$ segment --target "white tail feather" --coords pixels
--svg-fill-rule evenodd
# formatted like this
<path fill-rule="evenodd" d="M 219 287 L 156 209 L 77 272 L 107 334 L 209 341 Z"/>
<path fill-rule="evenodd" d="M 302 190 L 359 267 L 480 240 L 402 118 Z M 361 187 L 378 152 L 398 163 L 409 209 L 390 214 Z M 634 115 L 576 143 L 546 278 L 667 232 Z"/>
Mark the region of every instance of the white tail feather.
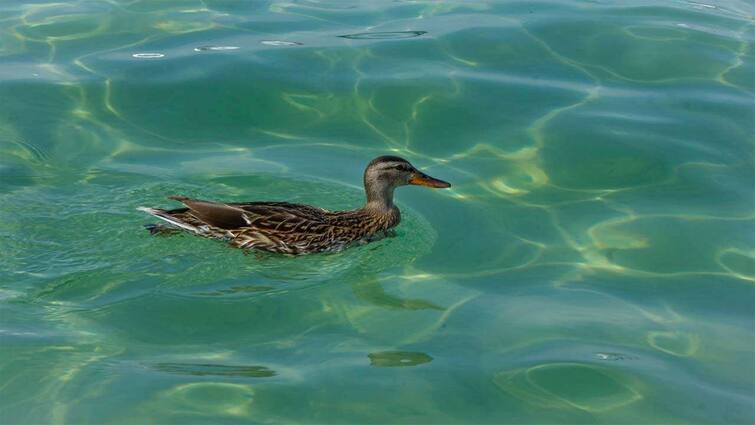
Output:
<path fill-rule="evenodd" d="M 198 234 L 201 234 L 200 230 L 196 227 L 183 222 L 179 221 L 172 217 L 168 215 L 163 211 L 152 208 L 146 207 L 137 207 L 137 210 L 140 210 L 160 219 L 178 227 Z"/>

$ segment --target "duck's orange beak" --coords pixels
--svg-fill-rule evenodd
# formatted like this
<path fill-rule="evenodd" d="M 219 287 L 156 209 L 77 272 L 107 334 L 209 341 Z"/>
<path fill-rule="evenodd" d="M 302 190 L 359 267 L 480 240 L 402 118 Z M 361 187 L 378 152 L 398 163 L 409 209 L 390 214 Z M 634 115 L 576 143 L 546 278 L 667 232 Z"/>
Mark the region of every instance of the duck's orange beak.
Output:
<path fill-rule="evenodd" d="M 417 185 L 429 187 L 434 188 L 448 188 L 452 185 L 450 183 L 431 177 L 419 171 L 415 171 L 409 180 L 409 184 L 413 185 Z"/>

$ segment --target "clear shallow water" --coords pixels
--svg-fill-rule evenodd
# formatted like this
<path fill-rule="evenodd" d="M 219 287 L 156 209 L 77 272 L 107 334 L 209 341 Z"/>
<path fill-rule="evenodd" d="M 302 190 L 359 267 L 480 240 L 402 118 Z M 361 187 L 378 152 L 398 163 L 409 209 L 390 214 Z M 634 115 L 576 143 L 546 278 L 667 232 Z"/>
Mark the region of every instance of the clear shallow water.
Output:
<path fill-rule="evenodd" d="M 753 136 L 755 132 L 755 13 L 749 2 L 456 2 L 324 3 L 309 1 L 250 3 L 209 1 L 3 2 L 0 9 L 0 414 L 3 423 L 245 423 L 249 422 L 452 423 L 746 423 L 755 421 L 754 294 L 755 268 Z M 140 226 L 151 221 L 134 207 L 171 205 L 169 193 L 225 200 L 289 200 L 338 209 L 361 203 L 360 175 L 369 158 L 395 152 L 455 186 L 443 192 L 404 187 L 397 194 L 404 218 L 396 237 L 338 254 L 296 258 L 244 255 L 217 242 L 188 237 L 151 238 Z"/>

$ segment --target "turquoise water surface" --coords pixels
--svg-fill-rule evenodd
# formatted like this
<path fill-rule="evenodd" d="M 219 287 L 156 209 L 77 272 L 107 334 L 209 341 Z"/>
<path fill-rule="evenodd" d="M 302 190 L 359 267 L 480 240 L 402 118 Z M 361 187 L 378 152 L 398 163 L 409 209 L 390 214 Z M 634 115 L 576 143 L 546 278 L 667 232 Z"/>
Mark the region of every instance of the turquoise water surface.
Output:
<path fill-rule="evenodd" d="M 124 0 L 56 2 L 4 0 L 0 5 L 0 418 L 2 424 L 433 423 L 708 423 L 755 423 L 755 6 L 749 1 L 373 1 Z M 401 155 L 433 176 L 452 182 L 452 189 L 399 188 L 396 199 L 404 217 L 395 237 L 335 254 L 298 257 L 245 254 L 220 242 L 188 236 L 152 237 L 141 226 L 154 221 L 136 206 L 178 207 L 165 196 L 177 194 L 223 201 L 284 200 L 343 210 L 362 204 L 361 174 L 369 159 L 382 154 Z"/>

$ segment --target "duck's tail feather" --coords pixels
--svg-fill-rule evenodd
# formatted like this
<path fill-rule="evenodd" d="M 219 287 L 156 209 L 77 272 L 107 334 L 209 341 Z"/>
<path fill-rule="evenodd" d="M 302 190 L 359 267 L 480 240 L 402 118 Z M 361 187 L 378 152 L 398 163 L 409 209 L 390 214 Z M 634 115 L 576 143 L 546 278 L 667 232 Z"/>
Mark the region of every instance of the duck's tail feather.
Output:
<path fill-rule="evenodd" d="M 200 230 L 197 227 L 181 221 L 174 217 L 169 214 L 164 210 L 154 208 L 144 207 L 139 207 L 136 209 L 147 213 L 180 228 L 190 231 L 197 234 L 201 234 Z M 160 230 L 155 227 L 147 227 L 150 233 L 154 234 Z M 150 225 L 153 226 L 159 226 L 157 225 Z"/>
<path fill-rule="evenodd" d="M 167 236 L 176 234 L 181 232 L 184 230 L 169 224 L 151 223 L 149 224 L 144 224 L 144 228 L 153 236 Z"/>

